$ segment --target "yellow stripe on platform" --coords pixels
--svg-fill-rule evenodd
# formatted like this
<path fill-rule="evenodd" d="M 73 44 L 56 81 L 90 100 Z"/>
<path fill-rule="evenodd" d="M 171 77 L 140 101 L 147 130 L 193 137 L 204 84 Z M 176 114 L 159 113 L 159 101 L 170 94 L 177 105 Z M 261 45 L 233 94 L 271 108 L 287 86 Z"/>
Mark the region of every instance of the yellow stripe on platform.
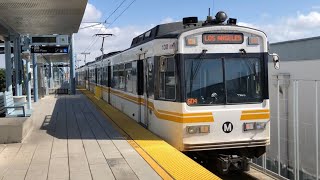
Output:
<path fill-rule="evenodd" d="M 149 164 L 163 179 L 179 179 L 177 180 L 192 179 L 198 180 L 207 179 L 221 179 L 215 175 L 188 157 L 155 135 L 151 132 L 141 126 L 129 117 L 119 111 L 108 104 L 104 101 L 100 99 L 95 98 L 93 93 L 89 91 L 82 89 L 78 89 L 85 95 L 98 107 L 111 119 L 115 126 L 124 136 L 128 138 L 129 143 Z"/>

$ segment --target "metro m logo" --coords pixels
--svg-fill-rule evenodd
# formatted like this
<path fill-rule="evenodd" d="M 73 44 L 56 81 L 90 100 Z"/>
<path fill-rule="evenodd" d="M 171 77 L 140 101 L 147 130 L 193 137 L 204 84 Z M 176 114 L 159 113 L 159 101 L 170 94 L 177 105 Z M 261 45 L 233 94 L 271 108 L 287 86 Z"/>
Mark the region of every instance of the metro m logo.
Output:
<path fill-rule="evenodd" d="M 225 122 L 222 127 L 222 129 L 225 133 L 229 133 L 232 132 L 233 128 L 233 124 L 230 122 Z"/>

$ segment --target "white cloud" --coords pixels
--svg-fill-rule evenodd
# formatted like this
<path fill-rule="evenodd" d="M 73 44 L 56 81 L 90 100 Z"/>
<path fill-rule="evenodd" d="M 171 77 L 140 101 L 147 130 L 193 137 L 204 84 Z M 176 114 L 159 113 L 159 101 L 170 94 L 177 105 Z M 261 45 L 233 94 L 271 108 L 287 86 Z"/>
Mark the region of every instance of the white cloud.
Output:
<path fill-rule="evenodd" d="M 160 24 L 164 24 L 168 23 L 177 22 L 173 19 L 174 18 L 168 17 L 164 19 L 160 22 Z"/>
<path fill-rule="evenodd" d="M 101 11 L 100 11 L 93 5 L 89 3 L 88 2 L 86 8 L 85 13 L 83 18 L 83 22 L 92 22 L 100 20 L 100 19 L 102 15 Z"/>
<path fill-rule="evenodd" d="M 89 28 L 81 30 L 75 37 L 75 48 L 78 55 L 78 59 L 84 60 L 84 58 L 80 53 L 86 50 L 91 53 L 87 58 L 87 62 L 93 61 L 96 57 L 101 55 L 103 53 L 100 51 L 102 40 L 102 38 L 95 37 L 94 34 L 99 32 L 102 33 L 109 33 L 115 35 L 105 39 L 104 48 L 104 53 L 115 51 L 123 50 L 129 48 L 131 44 L 132 39 L 150 28 L 148 27 L 144 27 L 128 26 L 123 28 L 115 27 L 107 29 L 104 25 L 100 25 L 93 28 Z M 89 46 L 91 50 L 87 50 Z M 79 63 L 83 64 L 84 62 Z"/>
<path fill-rule="evenodd" d="M 310 7 L 314 10 L 320 10 L 320 5 L 316 5 L 314 6 Z"/>
<path fill-rule="evenodd" d="M 101 48 L 101 39 L 94 36 L 97 33 L 111 33 L 116 35 L 105 40 L 105 53 L 113 51 L 123 50 L 129 48 L 133 38 L 153 27 L 154 23 L 149 25 L 141 26 L 130 25 L 123 27 L 112 27 L 107 29 L 105 25 L 100 25 L 84 29 L 81 29 L 75 37 L 75 47 L 79 59 L 83 60 L 85 58 L 80 53 L 84 51 L 89 47 L 91 55 L 87 57 L 87 62 L 92 61 L 97 57 L 101 55 L 100 46 Z M 240 25 L 262 30 L 268 35 L 270 42 L 276 42 L 316 36 L 320 36 L 320 12 L 312 11 L 306 14 L 298 13 L 293 17 L 283 17 L 273 21 L 265 21 L 270 23 L 263 22 L 258 24 L 243 22 L 237 23 Z M 99 21 L 101 17 L 101 12 L 97 8 L 90 4 L 88 4 L 83 21 Z M 159 22 L 160 24 L 165 23 L 175 22 L 174 18 L 168 17 Z M 84 25 L 88 27 L 88 24 Z M 83 64 L 84 62 L 79 63 Z"/>
<path fill-rule="evenodd" d="M 264 31 L 268 35 L 270 42 L 276 42 L 304 38 L 316 36 L 320 36 L 320 12 L 312 11 L 310 13 L 304 14 L 299 13 L 294 17 L 281 18 L 273 23 L 265 24 L 261 24 L 240 23 L 238 24 L 242 25 L 255 28 Z"/>
<path fill-rule="evenodd" d="M 81 29 L 79 31 L 75 36 L 75 50 L 77 54 L 77 59 L 82 61 L 78 63 L 83 66 L 84 62 L 84 56 L 80 54 L 85 51 L 91 53 L 87 57 L 87 62 L 93 61 L 96 57 L 101 55 L 103 53 L 100 51 L 102 40 L 102 38 L 98 38 L 94 35 L 97 33 L 110 33 L 115 35 L 105 39 L 104 49 L 104 53 L 115 51 L 124 50 L 130 47 L 133 38 L 139 35 L 155 26 L 153 23 L 149 25 L 141 26 L 135 26 L 129 25 L 121 28 L 115 27 L 107 28 L 108 25 L 99 25 L 92 27 Z M 101 17 L 101 12 L 97 8 L 90 4 L 88 4 L 85 13 L 83 21 L 98 21 Z M 169 17 L 162 20 L 161 23 L 166 23 L 173 22 L 175 21 Z M 85 23 L 80 27 L 86 27 L 92 25 Z"/>

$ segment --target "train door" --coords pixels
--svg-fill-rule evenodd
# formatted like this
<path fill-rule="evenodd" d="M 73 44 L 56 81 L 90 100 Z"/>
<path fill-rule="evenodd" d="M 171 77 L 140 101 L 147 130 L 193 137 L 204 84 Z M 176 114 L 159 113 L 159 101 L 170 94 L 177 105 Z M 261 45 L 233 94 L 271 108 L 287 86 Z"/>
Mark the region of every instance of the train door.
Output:
<path fill-rule="evenodd" d="M 86 89 L 89 89 L 89 84 L 90 78 L 89 67 L 86 71 L 86 75 L 85 84 Z"/>
<path fill-rule="evenodd" d="M 151 58 L 145 58 L 143 61 L 143 77 L 144 75 L 143 82 L 143 103 L 143 112 L 142 116 L 143 116 L 142 120 L 144 121 L 140 122 L 145 126 L 148 127 L 150 119 L 150 111 L 151 113 L 150 104 L 150 98 L 152 98 L 153 94 L 153 87 L 154 85 L 152 79 L 153 81 L 153 59 Z"/>
<path fill-rule="evenodd" d="M 98 83 L 98 68 L 96 66 L 94 71 L 95 75 L 95 85 L 99 84 Z"/>
<path fill-rule="evenodd" d="M 107 84 L 107 88 L 108 86 L 107 91 L 108 95 L 107 100 L 110 105 L 111 103 L 110 104 L 111 96 L 110 98 L 111 94 L 110 96 L 111 90 L 111 83 L 112 81 L 111 72 L 112 74 L 111 69 L 111 65 L 112 64 L 108 63 L 107 76 L 108 76 L 107 80 L 108 78 Z"/>

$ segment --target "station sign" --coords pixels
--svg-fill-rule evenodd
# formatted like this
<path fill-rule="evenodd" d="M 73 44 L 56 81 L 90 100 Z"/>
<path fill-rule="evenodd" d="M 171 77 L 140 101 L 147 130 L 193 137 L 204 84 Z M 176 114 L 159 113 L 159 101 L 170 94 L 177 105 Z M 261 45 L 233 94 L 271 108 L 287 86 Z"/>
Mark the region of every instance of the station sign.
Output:
<path fill-rule="evenodd" d="M 244 41 L 244 35 L 241 33 L 205 33 L 207 34 L 203 34 L 203 44 L 242 44 Z"/>
<path fill-rule="evenodd" d="M 40 36 L 31 36 L 30 39 L 31 42 L 29 43 L 32 45 L 62 45 L 60 46 L 66 45 L 64 46 L 69 45 L 69 36 L 67 35 L 44 35 Z"/>
<path fill-rule="evenodd" d="M 31 46 L 31 53 L 68 53 L 69 51 L 69 47 L 67 46 Z"/>

